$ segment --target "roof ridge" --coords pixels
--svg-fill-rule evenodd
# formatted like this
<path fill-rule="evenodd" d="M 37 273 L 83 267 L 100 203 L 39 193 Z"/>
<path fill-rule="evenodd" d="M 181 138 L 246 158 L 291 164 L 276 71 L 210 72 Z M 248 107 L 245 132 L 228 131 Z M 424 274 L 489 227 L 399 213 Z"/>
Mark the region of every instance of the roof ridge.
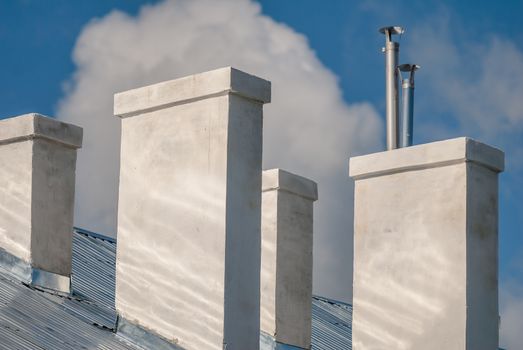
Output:
<path fill-rule="evenodd" d="M 112 243 L 116 244 L 117 243 L 117 239 L 116 238 L 97 233 L 81 228 L 75 226 L 74 228 L 73 226 L 73 231 L 79 234 L 80 234 L 97 239 L 103 240 Z"/>
<path fill-rule="evenodd" d="M 343 305 L 345 306 L 352 307 L 352 304 L 334 299 L 322 296 L 317 295 L 313 295 L 312 298 L 315 299 L 326 302 L 330 303 Z"/>

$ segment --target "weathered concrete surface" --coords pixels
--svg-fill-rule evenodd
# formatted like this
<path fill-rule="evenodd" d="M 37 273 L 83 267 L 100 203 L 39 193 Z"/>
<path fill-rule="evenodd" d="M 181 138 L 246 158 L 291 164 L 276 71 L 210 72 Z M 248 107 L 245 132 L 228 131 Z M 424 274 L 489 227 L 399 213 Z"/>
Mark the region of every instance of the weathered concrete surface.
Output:
<path fill-rule="evenodd" d="M 262 172 L 262 244 L 261 301 L 261 331 L 273 337 L 277 342 L 291 345 L 305 349 L 309 349 L 311 344 L 311 316 L 313 245 L 313 202 L 318 199 L 316 183 L 310 180 L 279 169 L 273 169 Z"/>
<path fill-rule="evenodd" d="M 270 82 L 230 67 L 226 67 L 182 78 L 159 83 L 115 94 L 114 105 L 114 114 L 123 118 L 156 110 L 211 97 L 232 94 L 263 103 L 270 102 L 271 95 Z"/>
<path fill-rule="evenodd" d="M 116 308 L 121 317 L 153 332 L 186 349 L 222 349 L 225 342 L 228 350 L 259 349 L 260 248 L 262 125 L 262 106 L 270 94 L 270 83 L 231 68 L 230 67 L 115 95 L 115 113 L 128 118 L 122 119 L 122 136 L 118 226 L 116 293 Z"/>
<path fill-rule="evenodd" d="M 503 152 L 467 138 L 460 138 L 353 158 L 350 163 L 350 175 L 356 179 L 355 192 L 354 296 L 353 303 L 353 346 L 354 350 L 377 349 L 440 349 L 495 350 L 498 345 L 497 239 L 498 189 L 497 174 L 503 170 Z"/>
<path fill-rule="evenodd" d="M 82 129 L 76 126 L 64 123 L 36 114 L 29 114 L 0 121 L 0 247 L 6 252 L 13 255 L 31 265 L 31 267 L 65 276 L 71 276 L 71 247 L 74 205 L 76 150 L 82 144 Z"/>

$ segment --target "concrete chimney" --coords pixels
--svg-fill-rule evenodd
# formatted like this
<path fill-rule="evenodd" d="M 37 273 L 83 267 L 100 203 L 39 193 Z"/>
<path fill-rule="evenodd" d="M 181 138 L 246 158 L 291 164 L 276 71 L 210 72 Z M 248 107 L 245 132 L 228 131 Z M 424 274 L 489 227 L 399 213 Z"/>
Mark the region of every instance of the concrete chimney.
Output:
<path fill-rule="evenodd" d="M 350 175 L 355 179 L 353 333 L 353 346 L 355 350 L 373 349 L 476 350 L 495 350 L 498 346 L 498 173 L 504 170 L 504 154 L 499 150 L 466 137 L 352 158 L 350 162 Z"/>
<path fill-rule="evenodd" d="M 198 349 L 257 350 L 259 346 L 260 253 L 262 130 L 262 105 L 270 101 L 270 82 L 229 67 L 116 94 L 114 113 L 122 118 L 122 136 L 119 198 L 116 288 L 116 308 L 119 315 L 118 332 L 129 337 L 146 332 L 155 336 L 154 348 L 171 345 L 178 349 Z"/>
<path fill-rule="evenodd" d="M 311 349 L 311 324 L 313 241 L 313 203 L 318 197 L 316 183 L 310 180 L 279 169 L 272 169 L 263 172 L 262 181 L 262 261 L 261 284 L 261 341 L 274 348 L 276 344 L 290 345 L 297 349 Z"/>
<path fill-rule="evenodd" d="M 75 179 L 76 151 L 82 145 L 82 128 L 64 123 L 34 113 L 2 120 L 0 124 L 0 266 L 30 284 L 60 292 L 69 293 L 70 286 Z"/>

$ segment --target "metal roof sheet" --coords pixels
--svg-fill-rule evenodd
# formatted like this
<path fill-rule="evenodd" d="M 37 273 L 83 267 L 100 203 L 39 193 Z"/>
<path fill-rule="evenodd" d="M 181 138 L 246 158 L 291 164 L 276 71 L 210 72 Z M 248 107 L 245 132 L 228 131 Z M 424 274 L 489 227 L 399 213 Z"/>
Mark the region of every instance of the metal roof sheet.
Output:
<path fill-rule="evenodd" d="M 115 279 L 116 257 L 116 243 L 115 239 L 103 236 L 81 229 L 75 228 L 73 236 L 72 268 L 71 287 L 75 295 L 81 296 L 93 301 L 115 314 L 114 302 L 115 298 Z M 113 318 L 113 322 L 117 321 Z"/>
<path fill-rule="evenodd" d="M 8 274 L 0 273 L 0 349 L 30 350 L 41 349 L 51 350 L 68 349 L 96 349 L 133 350 L 138 348 L 122 341 L 115 333 L 99 325 L 99 307 L 91 303 L 71 298 L 64 297 L 37 290 L 10 278 Z"/>
<path fill-rule="evenodd" d="M 314 296 L 312 302 L 312 337 L 311 341 L 313 350 L 333 350 L 337 349 L 352 350 L 352 305 L 317 296 Z"/>
<path fill-rule="evenodd" d="M 114 307 L 115 285 L 116 240 L 81 229 L 75 229 L 73 236 L 73 254 L 71 283 L 73 292 L 73 297 L 65 297 L 38 290 L 22 283 L 0 269 L 0 349 L 42 349 L 51 350 L 74 349 L 104 349 L 123 350 L 140 349 L 114 333 L 117 318 Z M 334 301 L 326 298 L 315 296 L 312 301 L 312 350 L 351 349 L 351 329 L 352 307 L 348 304 Z"/>

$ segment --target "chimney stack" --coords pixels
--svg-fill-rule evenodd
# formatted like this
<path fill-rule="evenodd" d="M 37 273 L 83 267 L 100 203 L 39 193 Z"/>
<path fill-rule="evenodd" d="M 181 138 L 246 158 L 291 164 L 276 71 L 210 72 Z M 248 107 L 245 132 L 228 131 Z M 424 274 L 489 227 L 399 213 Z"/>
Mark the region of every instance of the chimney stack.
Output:
<path fill-rule="evenodd" d="M 74 202 L 76 153 L 82 142 L 82 128 L 33 113 L 0 120 L 0 266 L 24 281 L 33 285 L 65 293 L 70 293 L 71 258 Z"/>
<path fill-rule="evenodd" d="M 272 348 L 278 344 L 290 345 L 294 348 L 310 349 L 311 345 L 312 264 L 313 260 L 313 203 L 318 197 L 316 183 L 310 180 L 279 169 L 273 169 L 262 172 L 262 251 L 261 284 L 261 341 Z"/>
<path fill-rule="evenodd" d="M 504 154 L 500 150 L 467 138 L 458 138 L 352 158 L 350 162 L 350 174 L 355 180 L 353 315 L 353 349 L 493 350 L 498 348 L 498 175 L 504 168 Z"/>
<path fill-rule="evenodd" d="M 122 135 L 118 222 L 116 289 L 116 308 L 119 315 L 118 332 L 129 337 L 148 331 L 156 336 L 150 345 L 158 349 L 159 345 L 190 350 L 202 349 L 255 350 L 259 348 L 260 249 L 262 133 L 262 106 L 270 100 L 270 82 L 229 67 L 115 94 L 114 114 L 122 118 Z"/>

